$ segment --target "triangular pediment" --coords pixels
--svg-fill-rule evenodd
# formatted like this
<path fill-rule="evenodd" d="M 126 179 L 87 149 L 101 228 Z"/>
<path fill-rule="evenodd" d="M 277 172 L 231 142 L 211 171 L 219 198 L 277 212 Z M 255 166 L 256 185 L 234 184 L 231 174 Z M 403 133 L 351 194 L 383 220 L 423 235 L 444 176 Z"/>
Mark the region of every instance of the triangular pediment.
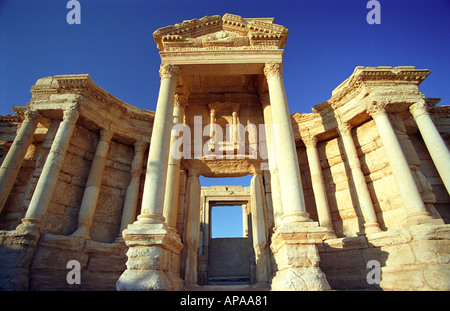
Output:
<path fill-rule="evenodd" d="M 181 23 L 161 28 L 155 31 L 153 35 L 158 48 L 163 51 L 190 49 L 227 49 L 248 47 L 252 48 L 267 49 L 274 49 L 283 48 L 286 43 L 288 35 L 288 29 L 283 26 L 279 25 L 273 23 L 273 18 L 243 18 L 239 16 L 230 14 L 226 14 L 222 17 L 216 15 L 185 21 Z"/>

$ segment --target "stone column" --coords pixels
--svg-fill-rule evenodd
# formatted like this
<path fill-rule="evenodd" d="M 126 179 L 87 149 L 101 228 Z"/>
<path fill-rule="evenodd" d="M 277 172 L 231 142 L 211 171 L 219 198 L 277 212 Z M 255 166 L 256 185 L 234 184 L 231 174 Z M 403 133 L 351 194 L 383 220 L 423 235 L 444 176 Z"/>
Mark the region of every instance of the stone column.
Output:
<path fill-rule="evenodd" d="M 134 146 L 135 154 L 131 166 L 131 177 L 129 185 L 127 189 L 122 216 L 120 230 L 120 237 L 123 230 L 125 230 L 129 224 L 133 223 L 135 219 L 139 193 L 140 180 L 141 176 L 144 154 L 147 148 L 148 144 L 142 141 L 135 141 Z"/>
<path fill-rule="evenodd" d="M 378 130 L 379 135 L 383 144 L 386 154 L 388 160 L 402 200 L 408 216 L 404 224 L 406 226 L 423 223 L 428 223 L 433 221 L 432 217 L 427 211 L 411 172 L 411 171 L 395 133 L 389 120 L 384 103 L 373 102 L 367 106 L 367 113 L 371 115 L 374 120 Z"/>
<path fill-rule="evenodd" d="M 255 251 L 256 267 L 256 281 L 259 283 L 267 282 L 270 278 L 272 273 L 270 256 L 268 239 L 266 227 L 266 221 L 264 188 L 262 178 L 259 173 L 255 173 L 252 178 L 250 187 L 251 193 L 251 210 L 252 226 L 253 246 Z"/>
<path fill-rule="evenodd" d="M 55 187 L 58 180 L 59 175 L 70 140 L 79 116 L 78 107 L 63 111 L 63 120 L 60 124 L 51 148 L 38 181 L 32 198 L 25 216 L 22 220 L 22 224 L 17 227 L 18 230 L 25 229 L 34 229 L 38 230 L 40 223 L 48 208 Z"/>
<path fill-rule="evenodd" d="M 165 219 L 163 215 L 164 206 L 165 188 L 160 186 L 166 184 L 167 172 L 170 150 L 170 142 L 174 102 L 176 84 L 179 70 L 177 66 L 162 64 L 160 70 L 161 82 L 151 139 L 144 189 L 141 214 L 138 217 L 139 222 L 148 224 L 157 223 L 163 223 Z"/>
<path fill-rule="evenodd" d="M 439 174 L 449 194 L 450 194 L 450 152 L 433 122 L 427 110 L 426 104 L 423 100 L 410 106 L 410 111 L 414 118 L 427 148 Z"/>
<path fill-rule="evenodd" d="M 283 218 L 288 218 L 288 222 L 305 221 L 311 221 L 305 207 L 302 186 L 300 176 L 299 166 L 293 134 L 289 110 L 286 98 L 282 73 L 283 69 L 282 64 L 276 63 L 267 63 L 264 68 L 264 73 L 267 79 L 272 115 L 272 122 L 273 126 L 277 127 L 278 133 L 273 138 L 271 147 L 278 149 L 278 160 L 276 164 L 279 172 L 283 207 Z"/>
<path fill-rule="evenodd" d="M 381 232 L 377 219 L 375 211 L 365 179 L 364 175 L 361 169 L 361 165 L 353 139 L 351 132 L 351 126 L 349 123 L 338 120 L 338 127 L 344 148 L 351 174 L 357 198 L 357 202 L 359 210 L 364 221 L 364 229 L 365 233 Z"/>
<path fill-rule="evenodd" d="M 267 79 L 271 108 L 272 124 L 276 129 L 276 133 L 273 137 L 271 148 L 278 150 L 278 160 L 276 164 L 279 174 L 283 211 L 280 224 L 277 225 L 272 236 L 271 247 L 278 270 L 272 280 L 271 286 L 272 290 L 326 290 L 330 288 L 325 276 L 319 267 L 319 254 L 316 244 L 322 243 L 322 239 L 328 229 L 317 226 L 317 222 L 312 222 L 306 210 L 301 183 L 299 166 L 288 106 L 285 94 L 282 72 L 282 65 L 278 63 L 267 63 L 264 68 L 264 73 Z"/>
<path fill-rule="evenodd" d="M 324 239 L 332 239 L 337 237 L 334 231 L 329 207 L 327 197 L 327 195 L 323 179 L 319 156 L 317 148 L 317 138 L 314 136 L 306 136 L 302 139 L 306 147 L 306 151 L 310 170 L 312 184 L 314 195 L 318 216 L 320 226 L 327 228 L 327 233 Z"/>
<path fill-rule="evenodd" d="M 180 256 L 183 245 L 179 236 L 173 230 L 169 229 L 163 215 L 164 207 L 165 188 L 167 176 L 167 168 L 169 160 L 171 132 L 175 91 L 178 73 L 178 67 L 165 64 L 160 69 L 161 83 L 151 139 L 144 190 L 141 213 L 138 217 L 138 221 L 130 225 L 122 232 L 126 244 L 129 248 L 127 254 L 128 258 L 127 268 L 116 283 L 116 289 L 121 290 L 180 290 L 184 282 L 180 277 Z"/>
<path fill-rule="evenodd" d="M 25 156 L 30 145 L 35 131 L 40 120 L 41 116 L 39 112 L 32 110 L 27 110 L 25 113 L 25 118 L 3 162 L 0 169 L 0 214 L 3 208 L 14 185 L 17 176 Z"/>
<path fill-rule="evenodd" d="M 165 190 L 164 207 L 164 217 L 168 225 L 176 230 L 176 225 L 178 206 L 179 183 L 180 173 L 180 162 L 181 160 L 178 156 L 176 160 L 169 152 L 169 161 L 168 165 L 166 186 Z M 184 112 L 187 102 L 186 96 L 180 94 L 175 94 L 175 102 L 173 110 L 173 126 L 177 124 L 183 124 Z M 172 146 L 179 137 L 177 136 L 171 136 L 170 146 Z"/>
<path fill-rule="evenodd" d="M 78 229 L 70 236 L 87 239 L 90 239 L 90 231 L 94 218 L 102 181 L 107 156 L 110 142 L 114 134 L 109 129 L 102 129 L 100 132 L 99 139 L 93 161 L 92 162 L 90 172 L 86 184 L 86 186 L 78 216 Z"/>
<path fill-rule="evenodd" d="M 197 172 L 190 170 L 187 180 L 187 187 L 186 189 L 188 213 L 186 225 L 185 234 L 186 261 L 185 266 L 185 284 L 189 286 L 193 286 L 197 285 L 197 255 L 199 242 L 200 220 L 201 186 Z"/>
<path fill-rule="evenodd" d="M 237 142 L 238 124 L 237 123 L 237 114 L 238 112 L 233 110 L 232 115 L 232 119 L 233 125 L 232 123 L 233 128 L 232 139 L 232 143 L 233 149 L 236 146 Z"/>
<path fill-rule="evenodd" d="M 272 112 L 268 93 L 263 93 L 265 94 L 260 94 L 260 99 L 263 110 L 267 148 L 269 168 L 270 173 L 272 202 L 273 207 L 274 221 L 275 227 L 281 222 L 281 218 L 283 214 L 283 208 L 282 204 L 280 183 L 277 165 L 278 161 L 278 153 L 277 149 L 273 147 L 272 137 L 278 132 L 278 129 L 272 127 Z"/>
<path fill-rule="evenodd" d="M 215 110 L 216 109 L 212 108 L 210 110 L 210 138 L 213 138 L 214 136 L 214 131 L 215 115 Z"/>
<path fill-rule="evenodd" d="M 247 204 L 242 204 L 242 208 L 243 232 L 243 236 L 244 238 L 248 238 L 249 234 L 249 226 L 248 219 Z"/>

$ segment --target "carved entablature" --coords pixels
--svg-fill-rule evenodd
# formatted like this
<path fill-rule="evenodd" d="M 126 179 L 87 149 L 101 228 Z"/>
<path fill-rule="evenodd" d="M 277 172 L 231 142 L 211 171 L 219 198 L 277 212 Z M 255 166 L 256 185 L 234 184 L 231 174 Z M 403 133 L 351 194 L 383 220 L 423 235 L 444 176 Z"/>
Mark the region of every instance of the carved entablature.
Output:
<path fill-rule="evenodd" d="M 226 50 L 235 48 L 244 49 L 276 49 L 283 48 L 286 43 L 288 32 L 287 28 L 273 23 L 273 18 L 243 18 L 239 16 L 230 14 L 226 14 L 222 17 L 216 15 L 185 21 L 179 24 L 158 29 L 153 34 L 156 43 L 159 50 L 164 51 L 197 50 L 197 49 L 216 50 Z"/>

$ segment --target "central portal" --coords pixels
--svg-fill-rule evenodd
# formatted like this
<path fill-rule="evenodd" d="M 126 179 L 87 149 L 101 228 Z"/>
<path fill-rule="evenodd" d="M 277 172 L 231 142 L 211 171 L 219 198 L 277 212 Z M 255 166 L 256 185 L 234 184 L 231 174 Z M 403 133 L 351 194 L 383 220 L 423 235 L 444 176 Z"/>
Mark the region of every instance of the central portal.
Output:
<path fill-rule="evenodd" d="M 202 189 L 201 194 L 201 209 L 199 258 L 198 267 L 199 285 L 250 285 L 256 283 L 255 273 L 256 269 L 252 235 L 250 182 L 252 175 L 239 178 L 201 178 Z M 219 184 L 226 184 L 232 186 L 223 186 Z"/>
<path fill-rule="evenodd" d="M 208 285 L 232 285 L 243 284 L 248 285 L 253 284 L 255 266 L 251 235 L 248 229 L 251 225 L 246 206 L 248 202 L 242 202 L 242 206 L 227 206 L 222 202 L 214 202 L 211 207 L 211 235 L 209 247 L 208 262 Z M 237 204 L 238 202 L 228 203 L 231 204 Z"/>

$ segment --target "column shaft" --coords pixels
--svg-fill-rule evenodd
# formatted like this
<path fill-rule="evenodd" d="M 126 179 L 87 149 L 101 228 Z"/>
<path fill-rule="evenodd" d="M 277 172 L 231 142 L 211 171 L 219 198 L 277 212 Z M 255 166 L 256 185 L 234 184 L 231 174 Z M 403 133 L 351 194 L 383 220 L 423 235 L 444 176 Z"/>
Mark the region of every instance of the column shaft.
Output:
<path fill-rule="evenodd" d="M 13 187 L 15 181 L 33 137 L 34 133 L 41 118 L 39 112 L 27 110 L 25 114 L 25 118 L 3 162 L 0 169 L 0 192 L 0 214 Z"/>
<path fill-rule="evenodd" d="M 42 217 L 46 212 L 54 191 L 69 143 L 73 132 L 75 128 L 76 121 L 78 120 L 79 114 L 77 109 L 70 109 L 64 111 L 63 121 L 60 124 L 51 148 L 45 163 L 34 192 L 24 219 L 22 219 L 23 224 L 19 225 L 18 229 L 26 229 L 29 225 L 32 227 L 39 226 Z"/>
<path fill-rule="evenodd" d="M 320 226 L 327 228 L 327 234 L 324 238 L 336 238 L 334 231 L 330 212 L 327 197 L 327 195 L 323 179 L 319 156 L 317 148 L 317 140 L 315 136 L 306 136 L 303 140 L 305 144 L 308 161 L 309 165 L 314 196 L 318 215 L 319 222 Z"/>
<path fill-rule="evenodd" d="M 176 228 L 176 224 L 178 207 L 179 181 L 180 175 L 180 157 L 174 158 L 170 152 L 169 154 L 169 159 L 165 192 L 164 205 L 164 217 L 169 227 Z M 177 94 L 175 97 L 175 104 L 173 110 L 173 125 L 179 124 L 183 124 L 184 110 L 184 106 L 187 104 L 186 99 L 183 95 Z M 171 135 L 170 146 L 172 146 L 179 137 L 179 136 Z"/>
<path fill-rule="evenodd" d="M 427 211 L 411 172 L 410 168 L 385 110 L 385 104 L 373 102 L 372 104 L 368 106 L 367 111 L 373 118 L 377 127 L 381 139 L 395 180 L 402 200 L 408 215 L 408 217 L 415 217 L 427 219 L 431 219 L 431 217 Z"/>
<path fill-rule="evenodd" d="M 141 214 L 138 217 L 139 222 L 148 224 L 157 223 L 163 223 L 165 219 L 163 215 L 164 207 L 165 187 L 167 176 L 167 169 L 169 158 L 172 121 L 175 91 L 177 81 L 178 67 L 170 65 L 161 65 L 160 74 L 161 78 L 161 82 L 154 122 L 148 159 Z"/>
<path fill-rule="evenodd" d="M 348 164 L 351 170 L 351 174 L 354 185 L 357 198 L 357 204 L 364 220 L 365 233 L 371 233 L 380 231 L 375 211 L 365 179 L 364 175 L 361 169 L 361 165 L 353 139 L 351 132 L 351 128 L 350 124 L 343 122 L 339 122 L 339 130 L 347 158 Z"/>
<path fill-rule="evenodd" d="M 89 232 L 93 222 L 103 177 L 104 169 L 109 148 L 109 144 L 112 137 L 113 133 L 105 129 L 101 129 L 100 135 L 95 154 L 87 181 L 78 217 L 78 229 L 71 236 L 90 239 L 90 235 Z"/>
<path fill-rule="evenodd" d="M 429 114 L 427 111 L 425 102 L 420 102 L 410 106 L 410 110 L 416 122 L 423 139 L 432 159 L 441 178 L 449 194 L 450 194 L 450 154 L 449 150 L 438 131 Z"/>
<path fill-rule="evenodd" d="M 144 153 L 148 145 L 149 144 L 142 141 L 135 141 L 134 146 L 135 154 L 131 166 L 131 177 L 129 185 L 127 189 L 122 216 L 121 220 L 120 233 L 130 224 L 135 220 L 139 191 L 140 179 L 141 175 L 144 156 Z"/>
<path fill-rule="evenodd" d="M 261 175 L 256 173 L 252 178 L 250 187 L 251 191 L 251 209 L 253 244 L 255 252 L 256 266 L 256 279 L 258 283 L 268 281 L 272 273 L 267 232 L 265 207 L 264 188 Z"/>
<path fill-rule="evenodd" d="M 274 148 L 278 150 L 278 158 L 277 165 L 279 173 L 283 207 L 283 216 L 288 222 L 305 221 L 311 221 L 305 207 L 304 199 L 296 150 L 288 106 L 285 94 L 284 84 L 282 76 L 282 64 L 265 64 L 264 73 L 267 79 L 270 101 L 271 105 L 273 126 L 277 127 L 278 131 L 272 142 Z"/>
<path fill-rule="evenodd" d="M 197 176 L 195 172 L 190 171 L 187 180 L 187 188 L 186 193 L 188 197 L 188 213 L 185 232 L 185 240 L 184 242 L 186 250 L 185 279 L 185 284 L 193 285 L 197 284 L 197 255 L 199 242 L 200 222 L 200 211 L 201 191 L 201 187 L 198 174 Z"/>
<path fill-rule="evenodd" d="M 243 237 L 246 238 L 249 236 L 249 230 L 248 232 L 249 226 L 248 219 L 247 204 L 242 204 L 242 209 L 243 233 Z"/>
<path fill-rule="evenodd" d="M 281 218 L 283 214 L 283 208 L 281 196 L 280 182 L 279 177 L 277 165 L 278 161 L 278 152 L 274 145 L 272 137 L 277 133 L 272 131 L 272 112 L 269 97 L 267 93 L 260 95 L 261 103 L 263 107 L 263 113 L 265 126 L 265 130 L 267 146 L 267 150 L 269 167 L 271 183 L 271 189 L 273 210 L 274 224 L 276 226 L 281 222 Z"/>

